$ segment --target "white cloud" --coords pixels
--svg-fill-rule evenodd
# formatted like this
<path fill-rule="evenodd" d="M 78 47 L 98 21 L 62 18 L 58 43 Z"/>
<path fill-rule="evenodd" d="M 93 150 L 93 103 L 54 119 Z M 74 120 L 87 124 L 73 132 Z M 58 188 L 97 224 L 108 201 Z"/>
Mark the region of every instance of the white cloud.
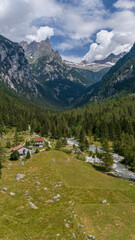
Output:
<path fill-rule="evenodd" d="M 32 35 L 27 35 L 27 38 L 31 40 L 31 41 L 35 41 L 39 42 L 43 40 L 47 40 L 45 39 L 49 38 L 54 35 L 54 29 L 47 26 L 45 27 L 41 27 L 37 30 L 36 34 Z"/>
<path fill-rule="evenodd" d="M 135 30 L 134 26 L 135 20 L 135 12 L 131 9 L 128 8 L 132 6 L 133 6 L 133 2 L 135 6 L 135 2 L 132 1 L 132 5 L 129 5 L 129 2 L 131 3 L 131 1 L 125 1 L 120 0 L 116 2 L 115 6 L 117 6 L 121 3 L 126 4 L 124 5 L 120 5 L 125 9 L 119 9 L 115 12 L 110 14 L 110 16 L 104 22 L 104 23 L 103 27 L 107 29 L 112 29 L 109 31 L 105 31 L 101 30 L 97 33 L 97 37 L 95 42 L 90 46 L 90 49 L 88 53 L 84 57 L 87 61 L 91 62 L 95 60 L 102 59 L 106 57 L 111 53 L 118 54 L 125 51 L 125 52 L 129 51 L 135 41 Z"/>
<path fill-rule="evenodd" d="M 73 56 L 62 56 L 62 59 L 70 62 L 79 63 L 82 61 L 82 58 Z"/>
<path fill-rule="evenodd" d="M 130 9 L 135 8 L 135 1 L 133 0 L 118 0 L 114 5 L 115 8 L 124 9 Z"/>
<path fill-rule="evenodd" d="M 26 40 L 26 35 L 32 35 L 36 33 L 33 29 L 34 21 L 36 22 L 39 18 L 43 17 L 50 18 L 57 18 L 58 14 L 60 16 L 62 9 L 60 5 L 58 4 L 56 0 L 26 0 L 0 0 L 0 34 L 5 36 L 6 37 L 12 39 L 10 40 L 21 42 L 19 41 Z M 44 25 L 48 25 L 45 22 Z"/>
<path fill-rule="evenodd" d="M 85 55 L 84 59 L 88 61 L 89 62 L 91 62 L 95 60 L 100 60 L 105 58 L 111 54 L 111 53 L 118 54 L 122 52 L 128 52 L 130 49 L 134 41 L 133 39 L 135 39 L 135 33 L 134 36 L 132 34 L 127 36 L 126 34 L 120 33 L 113 31 L 102 30 L 98 33 L 97 34 L 96 43 L 91 44 L 89 52 Z"/>
<path fill-rule="evenodd" d="M 118 52 L 130 48 L 135 40 L 135 29 L 134 25 L 135 21 L 135 14 L 134 9 L 135 5 L 135 1 L 131 0 L 118 0 L 114 5 L 116 11 L 112 13 L 107 10 L 104 5 L 102 0 L 74 0 L 72 1 L 54 0 L 0 0 L 0 34 L 14 41 L 18 41 L 27 40 L 28 35 L 30 40 L 34 40 L 39 41 L 48 37 L 51 37 L 54 33 L 63 37 L 63 43 L 58 46 L 60 50 L 66 50 L 71 49 L 77 46 L 83 45 L 83 41 L 88 42 L 92 39 L 92 35 L 98 32 L 96 41 L 91 45 L 89 53 L 87 55 L 90 61 L 106 57 L 111 52 Z M 40 26 L 46 26 L 44 29 Z M 111 29 L 108 31 L 103 29 Z M 39 24 L 41 20 L 42 24 Z"/>
<path fill-rule="evenodd" d="M 86 60 L 89 62 L 91 62 L 95 60 L 99 60 L 103 58 L 104 57 L 106 57 L 111 50 L 110 48 L 111 42 L 113 36 L 113 32 L 112 31 L 110 32 L 105 30 L 101 30 L 101 31 L 97 33 L 96 43 L 91 44 L 89 52 L 88 52 L 84 58 Z"/>

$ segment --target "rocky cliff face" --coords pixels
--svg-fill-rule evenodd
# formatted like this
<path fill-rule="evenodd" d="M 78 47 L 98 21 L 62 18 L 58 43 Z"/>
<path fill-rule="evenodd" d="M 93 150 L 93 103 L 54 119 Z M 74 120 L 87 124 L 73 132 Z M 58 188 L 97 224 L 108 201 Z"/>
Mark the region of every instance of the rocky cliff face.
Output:
<path fill-rule="evenodd" d="M 25 42 L 20 43 L 24 50 L 30 65 L 32 74 L 35 81 L 37 83 L 38 89 L 43 98 L 50 101 L 57 103 L 61 105 L 70 105 L 74 103 L 81 95 L 85 88 L 86 83 L 90 84 L 93 83 L 88 77 L 86 77 L 73 67 L 68 66 L 63 62 L 61 57 L 58 51 L 54 51 L 51 46 L 50 42 L 47 38 L 47 40 L 39 42 L 32 42 L 29 44 Z"/>
<path fill-rule="evenodd" d="M 15 91 L 19 93 L 24 94 L 29 98 L 31 93 L 33 95 L 37 95 L 36 91 L 36 87 L 32 79 L 31 71 L 27 60 L 25 56 L 23 48 L 16 43 L 14 43 L 7 39 L 2 36 L 0 36 L 0 81 L 2 81 L 11 88 L 15 90 Z"/>
<path fill-rule="evenodd" d="M 54 57 L 57 56 L 57 59 L 58 57 L 61 62 L 62 60 L 58 52 L 57 51 L 55 52 L 51 47 L 50 40 L 48 39 L 40 42 L 38 42 L 34 41 L 29 44 L 25 41 L 21 42 L 20 44 L 23 48 L 25 52 L 26 55 L 32 58 L 37 59 L 38 59 L 44 56 L 50 56 Z"/>

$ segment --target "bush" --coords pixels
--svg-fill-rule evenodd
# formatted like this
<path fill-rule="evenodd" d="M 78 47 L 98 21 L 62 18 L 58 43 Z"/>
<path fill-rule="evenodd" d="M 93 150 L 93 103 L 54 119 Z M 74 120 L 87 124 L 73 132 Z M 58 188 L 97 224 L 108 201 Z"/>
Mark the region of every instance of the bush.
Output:
<path fill-rule="evenodd" d="M 9 159 L 14 161 L 19 159 L 20 155 L 18 151 L 13 151 L 15 152 L 11 153 L 10 157 L 11 158 Z"/>
<path fill-rule="evenodd" d="M 61 139 L 59 139 L 56 144 L 55 149 L 58 150 L 62 147 L 62 144 Z"/>
<path fill-rule="evenodd" d="M 62 151 L 67 154 L 71 154 L 72 152 L 72 150 L 63 149 Z"/>
<path fill-rule="evenodd" d="M 50 151 L 52 149 L 48 146 L 46 150 L 46 151 Z"/>
<path fill-rule="evenodd" d="M 35 153 L 39 153 L 39 149 L 37 148 L 36 147 Z"/>
<path fill-rule="evenodd" d="M 27 146 L 27 147 L 31 145 L 30 141 L 26 141 L 25 146 Z"/>
<path fill-rule="evenodd" d="M 82 155 L 78 154 L 76 157 L 78 160 L 83 161 L 85 162 L 86 160 L 84 155 Z"/>
<path fill-rule="evenodd" d="M 6 146 L 6 148 L 11 148 L 11 142 L 9 141 L 7 141 Z"/>

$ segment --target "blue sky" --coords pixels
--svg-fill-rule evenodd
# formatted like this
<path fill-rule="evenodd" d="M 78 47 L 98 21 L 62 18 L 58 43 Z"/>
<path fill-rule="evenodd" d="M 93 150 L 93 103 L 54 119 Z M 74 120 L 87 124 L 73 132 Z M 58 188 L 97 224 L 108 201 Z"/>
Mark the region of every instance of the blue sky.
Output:
<path fill-rule="evenodd" d="M 129 50 L 135 41 L 135 29 L 134 25 L 135 21 L 135 0 L 74 0 L 24 0 L 0 0 L 0 33 L 14 41 L 19 42 L 23 40 L 32 41 L 39 41 L 44 40 L 49 37 L 52 45 L 55 50 L 59 50 L 64 59 L 80 62 L 83 58 L 90 62 L 107 57 L 111 52 L 118 54 L 121 52 Z"/>

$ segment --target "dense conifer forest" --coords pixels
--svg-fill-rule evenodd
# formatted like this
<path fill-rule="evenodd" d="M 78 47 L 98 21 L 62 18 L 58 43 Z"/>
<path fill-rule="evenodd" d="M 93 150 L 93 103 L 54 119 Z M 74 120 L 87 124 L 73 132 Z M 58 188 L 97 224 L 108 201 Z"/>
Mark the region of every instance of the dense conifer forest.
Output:
<path fill-rule="evenodd" d="M 62 137 L 74 137 L 80 140 L 83 151 L 88 145 L 88 141 L 86 137 L 87 135 L 89 137 L 94 136 L 95 140 L 99 139 L 102 143 L 106 139 L 113 142 L 114 150 L 125 157 L 125 163 L 131 166 L 132 170 L 135 170 L 135 103 L 135 95 L 130 95 L 126 97 L 120 97 L 109 100 L 105 102 L 99 103 L 94 103 L 87 105 L 82 108 L 79 108 L 67 111 L 55 112 L 35 105 L 19 97 L 11 92 L 6 94 L 3 89 L 1 89 L 0 98 L 0 134 L 4 131 L 5 126 L 9 128 L 16 127 L 18 131 L 23 131 L 27 130 L 29 123 L 32 131 L 38 133 L 44 136 L 51 134 L 52 138 L 58 139 Z"/>

